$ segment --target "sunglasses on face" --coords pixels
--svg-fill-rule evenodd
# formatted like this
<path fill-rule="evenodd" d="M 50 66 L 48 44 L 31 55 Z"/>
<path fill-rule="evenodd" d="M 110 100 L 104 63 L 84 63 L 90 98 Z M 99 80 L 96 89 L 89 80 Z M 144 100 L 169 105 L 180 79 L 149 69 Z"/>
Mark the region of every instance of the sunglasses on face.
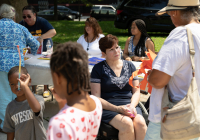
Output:
<path fill-rule="evenodd" d="M 29 15 L 25 16 L 23 16 L 23 19 L 26 19 L 26 17 L 31 18 L 31 16 Z"/>

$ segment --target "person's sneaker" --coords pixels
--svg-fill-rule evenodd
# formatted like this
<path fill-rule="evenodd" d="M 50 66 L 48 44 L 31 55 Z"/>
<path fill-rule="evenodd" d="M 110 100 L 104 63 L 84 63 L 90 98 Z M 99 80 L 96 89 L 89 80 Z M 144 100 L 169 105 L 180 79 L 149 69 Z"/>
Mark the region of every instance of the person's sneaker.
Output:
<path fill-rule="evenodd" d="M 50 95 L 49 91 L 44 91 L 43 96 L 45 98 L 49 97 Z"/>

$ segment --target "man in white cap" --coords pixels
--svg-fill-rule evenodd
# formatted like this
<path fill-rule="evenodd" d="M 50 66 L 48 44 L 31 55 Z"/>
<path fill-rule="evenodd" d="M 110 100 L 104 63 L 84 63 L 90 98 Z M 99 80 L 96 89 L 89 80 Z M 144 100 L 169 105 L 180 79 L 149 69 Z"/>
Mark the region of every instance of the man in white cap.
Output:
<path fill-rule="evenodd" d="M 195 52 L 194 61 L 195 59 L 195 76 L 197 83 L 199 94 L 200 92 L 200 64 L 198 61 L 200 58 L 200 24 L 198 24 L 199 0 L 169 0 L 168 5 L 156 13 L 158 16 L 166 13 L 170 15 L 172 21 L 176 28 L 171 32 L 165 41 L 157 57 L 153 63 L 153 70 L 152 70 L 148 80 L 153 87 L 151 95 L 150 104 L 150 108 L 149 119 L 150 121 L 145 138 L 145 140 L 161 140 L 160 132 L 161 128 L 161 107 L 162 97 L 164 93 L 164 89 L 166 85 L 168 89 L 170 98 L 174 102 L 178 102 L 186 96 L 192 77 L 192 72 L 191 61 L 189 51 L 189 47 L 187 35 L 186 26 L 191 30 L 193 36 Z M 196 138 L 192 140 L 199 140 Z"/>

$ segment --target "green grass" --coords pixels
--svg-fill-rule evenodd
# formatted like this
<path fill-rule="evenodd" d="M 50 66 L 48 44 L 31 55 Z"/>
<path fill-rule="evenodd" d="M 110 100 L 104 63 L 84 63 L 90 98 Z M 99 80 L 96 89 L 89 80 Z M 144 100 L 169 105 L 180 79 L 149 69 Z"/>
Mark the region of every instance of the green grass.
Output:
<path fill-rule="evenodd" d="M 57 32 L 56 36 L 55 36 L 52 38 L 55 43 L 63 43 L 69 41 L 77 41 L 80 36 L 84 33 L 84 30 L 85 22 L 73 21 L 59 20 L 61 21 L 50 21 L 50 22 L 56 30 Z M 114 21 L 101 21 L 99 23 L 103 31 L 103 35 L 112 34 L 118 37 L 119 41 L 119 44 L 123 50 L 125 43 L 126 41 L 129 36 L 127 32 L 127 30 L 122 29 L 118 29 L 114 27 Z M 165 40 L 168 35 L 168 33 L 156 33 L 150 32 L 149 34 L 154 42 L 156 51 L 159 51 L 163 44 Z"/>

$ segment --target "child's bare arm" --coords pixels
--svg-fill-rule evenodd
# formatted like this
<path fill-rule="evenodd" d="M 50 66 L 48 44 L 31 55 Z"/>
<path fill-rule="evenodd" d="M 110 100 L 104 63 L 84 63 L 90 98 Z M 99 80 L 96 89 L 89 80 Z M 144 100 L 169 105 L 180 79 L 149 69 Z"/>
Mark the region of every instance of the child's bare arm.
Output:
<path fill-rule="evenodd" d="M 9 133 L 7 133 L 7 140 L 14 140 L 14 137 L 15 133 L 13 132 Z"/>
<path fill-rule="evenodd" d="M 21 85 L 20 89 L 23 90 L 24 94 L 25 92 L 25 95 L 30 107 L 33 111 L 33 112 L 37 113 L 35 112 L 40 112 L 41 108 L 40 104 L 31 91 L 28 85 L 29 85 L 30 80 L 30 76 L 31 75 L 27 74 L 28 75 L 22 74 L 20 79 L 18 79 L 20 82 L 20 87 Z"/>

